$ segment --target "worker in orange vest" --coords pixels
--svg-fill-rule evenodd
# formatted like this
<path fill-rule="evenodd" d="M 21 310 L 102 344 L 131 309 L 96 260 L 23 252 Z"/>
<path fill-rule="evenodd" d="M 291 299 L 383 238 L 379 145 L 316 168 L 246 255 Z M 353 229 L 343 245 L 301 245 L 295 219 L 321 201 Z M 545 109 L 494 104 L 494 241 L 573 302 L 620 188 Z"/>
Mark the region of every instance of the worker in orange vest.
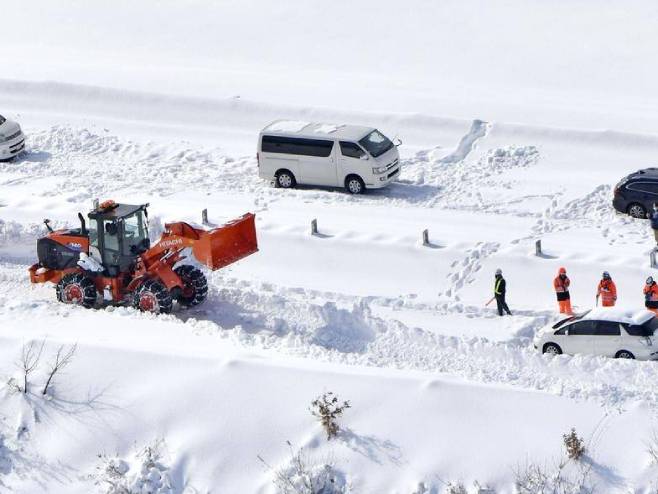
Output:
<path fill-rule="evenodd" d="M 657 314 L 658 314 L 658 285 L 652 277 L 648 277 L 645 285 L 643 291 L 645 298 L 645 307 L 649 310 Z"/>
<path fill-rule="evenodd" d="M 607 271 L 603 271 L 602 278 L 598 285 L 597 294 L 596 296 L 597 306 L 599 298 L 601 298 L 602 306 L 605 307 L 611 307 L 615 305 L 617 298 L 617 293 L 616 286 L 610 275 Z"/>
<path fill-rule="evenodd" d="M 553 282 L 554 287 L 556 294 L 559 307 L 559 312 L 568 315 L 573 315 L 570 299 L 569 287 L 570 285 L 570 280 L 567 275 L 565 267 L 560 267 L 558 273 Z"/>

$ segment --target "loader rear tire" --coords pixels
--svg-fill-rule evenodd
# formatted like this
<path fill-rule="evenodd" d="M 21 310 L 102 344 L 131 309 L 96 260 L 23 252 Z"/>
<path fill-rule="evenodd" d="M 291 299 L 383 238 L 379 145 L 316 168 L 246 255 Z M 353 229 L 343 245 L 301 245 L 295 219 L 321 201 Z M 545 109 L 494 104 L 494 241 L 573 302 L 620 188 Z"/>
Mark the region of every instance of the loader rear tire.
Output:
<path fill-rule="evenodd" d="M 142 283 L 134 293 L 133 298 L 133 307 L 144 312 L 161 313 L 171 313 L 173 303 L 171 295 L 164 284 L 158 279 L 148 279 Z"/>
<path fill-rule="evenodd" d="M 97 297 L 97 292 L 95 284 L 91 278 L 82 273 L 69 273 L 64 276 L 56 286 L 57 299 L 61 302 L 69 304 L 79 305 L 86 308 L 91 308 L 95 305 Z"/>
<path fill-rule="evenodd" d="M 184 284 L 182 292 L 176 299 L 180 305 L 189 307 L 199 305 L 206 299 L 208 291 L 207 279 L 203 272 L 199 269 L 190 265 L 181 265 L 175 269 L 175 273 L 180 277 Z"/>

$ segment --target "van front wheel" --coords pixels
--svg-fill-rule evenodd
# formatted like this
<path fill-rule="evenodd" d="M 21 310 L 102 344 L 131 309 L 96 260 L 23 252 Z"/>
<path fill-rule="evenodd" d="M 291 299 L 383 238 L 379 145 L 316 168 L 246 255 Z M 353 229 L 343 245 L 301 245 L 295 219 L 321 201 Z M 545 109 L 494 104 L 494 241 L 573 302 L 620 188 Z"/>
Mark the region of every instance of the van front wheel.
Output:
<path fill-rule="evenodd" d="M 355 175 L 351 175 L 346 178 L 345 185 L 346 190 L 350 193 L 355 195 L 363 193 L 365 189 L 365 185 L 362 179 Z"/>
<path fill-rule="evenodd" d="M 277 173 L 275 179 L 275 185 L 280 188 L 291 188 L 295 186 L 296 182 L 294 177 L 292 173 L 287 170 L 282 170 Z"/>

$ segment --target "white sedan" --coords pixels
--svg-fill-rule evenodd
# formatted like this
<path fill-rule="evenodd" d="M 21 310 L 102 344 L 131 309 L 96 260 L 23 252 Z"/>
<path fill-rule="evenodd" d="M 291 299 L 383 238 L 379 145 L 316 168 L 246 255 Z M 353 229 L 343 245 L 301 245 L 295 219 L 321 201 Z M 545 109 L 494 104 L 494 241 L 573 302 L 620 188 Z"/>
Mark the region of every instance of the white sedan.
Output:
<path fill-rule="evenodd" d="M 653 312 L 645 310 L 626 310 L 614 308 L 597 308 L 582 314 L 570 317 L 538 332 L 533 341 L 535 348 L 549 354 L 589 354 L 620 358 L 647 360 L 658 360 L 658 347 L 653 334 L 658 327 L 658 320 Z"/>
<path fill-rule="evenodd" d="M 25 137 L 18 123 L 8 120 L 1 115 L 0 116 L 0 161 L 4 161 L 9 160 L 21 153 L 24 149 L 25 145 Z"/>

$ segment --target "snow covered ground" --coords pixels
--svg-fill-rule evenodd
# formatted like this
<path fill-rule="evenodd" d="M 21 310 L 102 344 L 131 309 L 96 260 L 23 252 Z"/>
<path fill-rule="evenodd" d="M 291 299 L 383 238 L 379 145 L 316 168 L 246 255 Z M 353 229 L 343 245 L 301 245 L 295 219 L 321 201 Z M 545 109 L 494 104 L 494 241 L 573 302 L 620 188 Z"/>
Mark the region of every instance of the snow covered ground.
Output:
<path fill-rule="evenodd" d="M 652 86 L 655 8 L 651 2 L 609 3 L 603 9 L 584 3 L 411 2 L 402 10 L 396 2 L 332 3 L 332 10 L 353 12 L 341 23 L 320 3 L 186 2 L 176 6 L 149 1 L 103 4 L 34 1 L 7 9 L 7 42 L 0 45 L 0 59 L 13 61 L 0 75 L 0 113 L 20 122 L 29 138 L 27 153 L 0 169 L 0 492 L 107 492 L 97 466 L 122 465 L 133 482 L 160 485 L 160 492 L 275 492 L 271 474 L 257 456 L 277 468 L 289 465 L 287 441 L 319 463 L 330 460 L 353 493 L 442 493 L 450 481 L 511 492 L 522 466 L 534 461 L 551 471 L 564 455 L 562 435 L 574 427 L 587 440 L 587 457 L 582 464 L 597 492 L 640 492 L 658 481 L 658 468 L 648 451 L 658 422 L 656 363 L 619 361 L 586 356 L 545 358 L 531 347 L 533 333 L 557 319 L 551 281 L 560 265 L 570 272 L 574 305 L 591 308 L 601 271 L 611 271 L 624 306 L 640 307 L 653 237 L 647 223 L 616 214 L 611 207 L 612 187 L 624 174 L 655 163 L 658 147 L 655 92 Z M 202 208 L 218 223 L 249 211 L 256 212 L 260 252 L 222 271 L 209 273 L 210 295 L 204 306 L 156 318 L 123 308 L 90 311 L 57 304 L 52 286 L 30 286 L 27 275 L 46 216 L 57 226 L 73 226 L 94 198 L 150 203 L 153 230 L 172 219 L 199 221 Z M 358 197 L 327 189 L 278 190 L 256 177 L 255 145 L 258 131 L 275 118 L 368 124 L 402 140 L 403 173 L 393 186 Z M 329 442 L 307 407 L 325 390 L 351 401 L 339 439 Z M 16 366 L 23 345 L 45 340 L 42 364 L 34 376 L 33 394 L 25 398 L 5 382 L 20 375 Z M 75 360 L 56 381 L 51 400 L 38 395 L 49 363 L 59 345 L 78 344 Z M 505 272 L 513 317 L 501 318 L 484 305 L 491 295 L 495 268 Z M 145 470 L 136 452 L 160 440 L 162 459 Z M 420 232 L 428 228 L 432 245 L 422 246 Z M 317 219 L 320 235 L 310 235 L 310 220 Z M 535 256 L 535 240 L 542 240 L 544 256 Z"/>

